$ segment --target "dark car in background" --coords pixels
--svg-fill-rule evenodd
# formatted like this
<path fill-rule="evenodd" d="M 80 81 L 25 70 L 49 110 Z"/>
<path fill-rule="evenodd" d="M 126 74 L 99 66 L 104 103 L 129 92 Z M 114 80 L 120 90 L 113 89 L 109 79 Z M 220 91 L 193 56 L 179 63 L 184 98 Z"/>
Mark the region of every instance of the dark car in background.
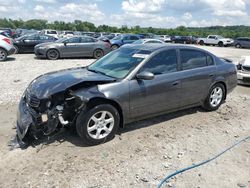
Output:
<path fill-rule="evenodd" d="M 92 37 L 84 36 L 74 36 L 76 37 L 64 38 L 63 38 L 51 43 L 40 44 L 36 46 L 35 47 L 35 53 L 37 57 L 42 58 L 47 58 L 53 60 L 60 59 L 58 58 L 73 57 L 93 57 L 97 59 L 101 58 L 103 56 L 109 52 L 110 52 L 110 43 L 99 40 Z"/>
<path fill-rule="evenodd" d="M 240 37 L 234 40 L 234 46 L 237 48 L 250 48 L 250 38 L 244 37 Z"/>
<path fill-rule="evenodd" d="M 131 34 L 123 34 L 119 35 L 115 37 L 110 41 L 111 43 L 111 49 L 114 50 L 120 47 L 125 44 L 130 44 L 140 39 L 140 36 L 139 35 Z"/>
<path fill-rule="evenodd" d="M 53 42 L 57 40 L 57 38 L 43 34 L 33 34 L 31 35 L 25 35 L 21 37 L 15 39 L 14 41 L 14 45 L 16 49 L 16 53 L 33 53 L 34 51 L 34 47 L 37 45 L 42 43 Z"/>
<path fill-rule="evenodd" d="M 196 44 L 198 39 L 198 37 L 192 36 L 173 36 L 172 38 L 171 36 L 171 40 L 173 43 L 186 44 Z"/>
<path fill-rule="evenodd" d="M 236 87 L 237 83 L 236 68 L 234 64 L 222 60 L 207 51 L 198 48 L 179 45 L 168 45 L 164 44 L 152 45 L 133 45 L 126 45 L 110 53 L 87 67 L 74 68 L 50 73 L 40 76 L 30 83 L 19 103 L 17 118 L 17 133 L 19 140 L 25 141 L 28 138 L 33 137 L 38 138 L 45 135 L 49 135 L 63 127 L 76 127 L 77 132 L 85 144 L 91 145 L 100 144 L 113 138 L 119 128 L 121 128 L 128 123 L 154 116 L 197 106 L 202 106 L 209 111 L 217 110 L 226 98 L 229 93 Z"/>

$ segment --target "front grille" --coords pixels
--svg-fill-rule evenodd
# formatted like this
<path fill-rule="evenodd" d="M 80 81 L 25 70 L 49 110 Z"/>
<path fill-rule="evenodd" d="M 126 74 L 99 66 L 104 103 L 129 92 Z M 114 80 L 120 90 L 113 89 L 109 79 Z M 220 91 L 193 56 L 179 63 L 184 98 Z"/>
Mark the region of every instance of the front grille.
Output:
<path fill-rule="evenodd" d="M 26 96 L 26 102 L 29 106 L 34 107 L 39 107 L 40 103 L 40 100 L 35 96 L 31 94 L 27 93 Z"/>
<path fill-rule="evenodd" d="M 242 66 L 242 69 L 245 71 L 249 71 L 250 73 L 250 67 L 246 66 Z"/>

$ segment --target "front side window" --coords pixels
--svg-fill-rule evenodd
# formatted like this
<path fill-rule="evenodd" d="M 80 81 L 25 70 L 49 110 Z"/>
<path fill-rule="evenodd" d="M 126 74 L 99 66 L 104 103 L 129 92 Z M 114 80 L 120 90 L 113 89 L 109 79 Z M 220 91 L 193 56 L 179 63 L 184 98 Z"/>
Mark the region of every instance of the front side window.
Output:
<path fill-rule="evenodd" d="M 166 50 L 168 51 L 163 51 L 157 54 L 153 57 L 144 65 L 140 71 L 140 72 L 147 71 L 152 73 L 156 75 L 158 75 L 177 71 L 177 59 L 176 50 Z"/>
<path fill-rule="evenodd" d="M 211 55 L 207 55 L 207 65 L 210 66 L 214 65 L 214 63 L 213 59 Z"/>
<path fill-rule="evenodd" d="M 37 40 L 38 39 L 38 35 L 30 35 L 25 38 L 27 40 Z"/>
<path fill-rule="evenodd" d="M 186 50 L 180 50 L 180 55 L 182 67 L 183 70 L 195 69 L 196 68 L 203 67 L 207 66 L 207 58 L 205 53 L 200 51 L 194 50 L 188 50 L 184 49 Z"/>

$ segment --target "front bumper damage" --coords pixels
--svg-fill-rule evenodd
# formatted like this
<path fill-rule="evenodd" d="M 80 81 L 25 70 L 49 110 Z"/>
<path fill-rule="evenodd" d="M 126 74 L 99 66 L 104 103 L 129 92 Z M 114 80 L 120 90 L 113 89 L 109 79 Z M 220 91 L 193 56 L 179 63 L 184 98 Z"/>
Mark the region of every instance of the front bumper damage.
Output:
<path fill-rule="evenodd" d="M 33 104 L 27 96 L 23 96 L 18 106 L 17 115 L 16 130 L 17 134 L 17 138 L 21 145 L 29 145 L 32 140 L 36 140 L 41 138 L 45 136 L 49 136 L 50 135 L 58 130 L 63 127 L 70 127 L 76 119 L 77 115 L 82 109 L 83 107 L 81 102 L 78 102 L 78 108 L 74 110 L 69 106 L 69 100 L 66 100 L 63 105 L 57 105 L 41 112 L 38 108 L 31 106 Z M 72 117 L 68 119 L 70 120 L 65 120 L 65 113 L 67 117 Z M 73 99 L 75 104 L 75 98 L 71 98 Z"/>

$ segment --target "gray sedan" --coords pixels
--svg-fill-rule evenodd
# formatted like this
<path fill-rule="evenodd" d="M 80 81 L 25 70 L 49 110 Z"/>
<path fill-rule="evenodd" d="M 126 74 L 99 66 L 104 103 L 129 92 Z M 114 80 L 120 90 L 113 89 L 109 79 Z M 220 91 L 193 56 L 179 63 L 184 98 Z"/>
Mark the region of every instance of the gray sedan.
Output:
<path fill-rule="evenodd" d="M 203 106 L 207 111 L 217 110 L 226 99 L 228 93 L 232 91 L 237 85 L 236 69 L 235 65 L 222 60 L 208 52 L 197 48 L 185 46 L 157 44 L 153 45 L 149 44 L 139 45 L 132 44 L 130 45 L 125 45 L 119 49 L 112 52 L 87 67 L 83 67 L 48 73 L 37 78 L 29 85 L 20 102 L 18 110 L 17 123 L 17 132 L 20 140 L 25 141 L 26 135 L 33 135 L 36 139 L 42 134 L 49 135 L 57 131 L 62 127 L 76 127 L 77 133 L 86 144 L 92 145 L 99 144 L 111 139 L 119 128 L 130 122 L 166 113 L 197 106 Z"/>
<path fill-rule="evenodd" d="M 93 57 L 97 59 L 101 58 L 103 56 L 109 52 L 110 52 L 110 44 L 107 42 L 100 41 L 94 38 L 85 36 L 75 36 L 77 37 L 64 38 L 60 39 L 55 42 L 40 44 L 36 46 L 35 45 L 35 50 L 34 50 L 37 57 L 42 58 L 47 58 L 53 60 L 55 60 L 59 58 L 72 57 Z"/>

